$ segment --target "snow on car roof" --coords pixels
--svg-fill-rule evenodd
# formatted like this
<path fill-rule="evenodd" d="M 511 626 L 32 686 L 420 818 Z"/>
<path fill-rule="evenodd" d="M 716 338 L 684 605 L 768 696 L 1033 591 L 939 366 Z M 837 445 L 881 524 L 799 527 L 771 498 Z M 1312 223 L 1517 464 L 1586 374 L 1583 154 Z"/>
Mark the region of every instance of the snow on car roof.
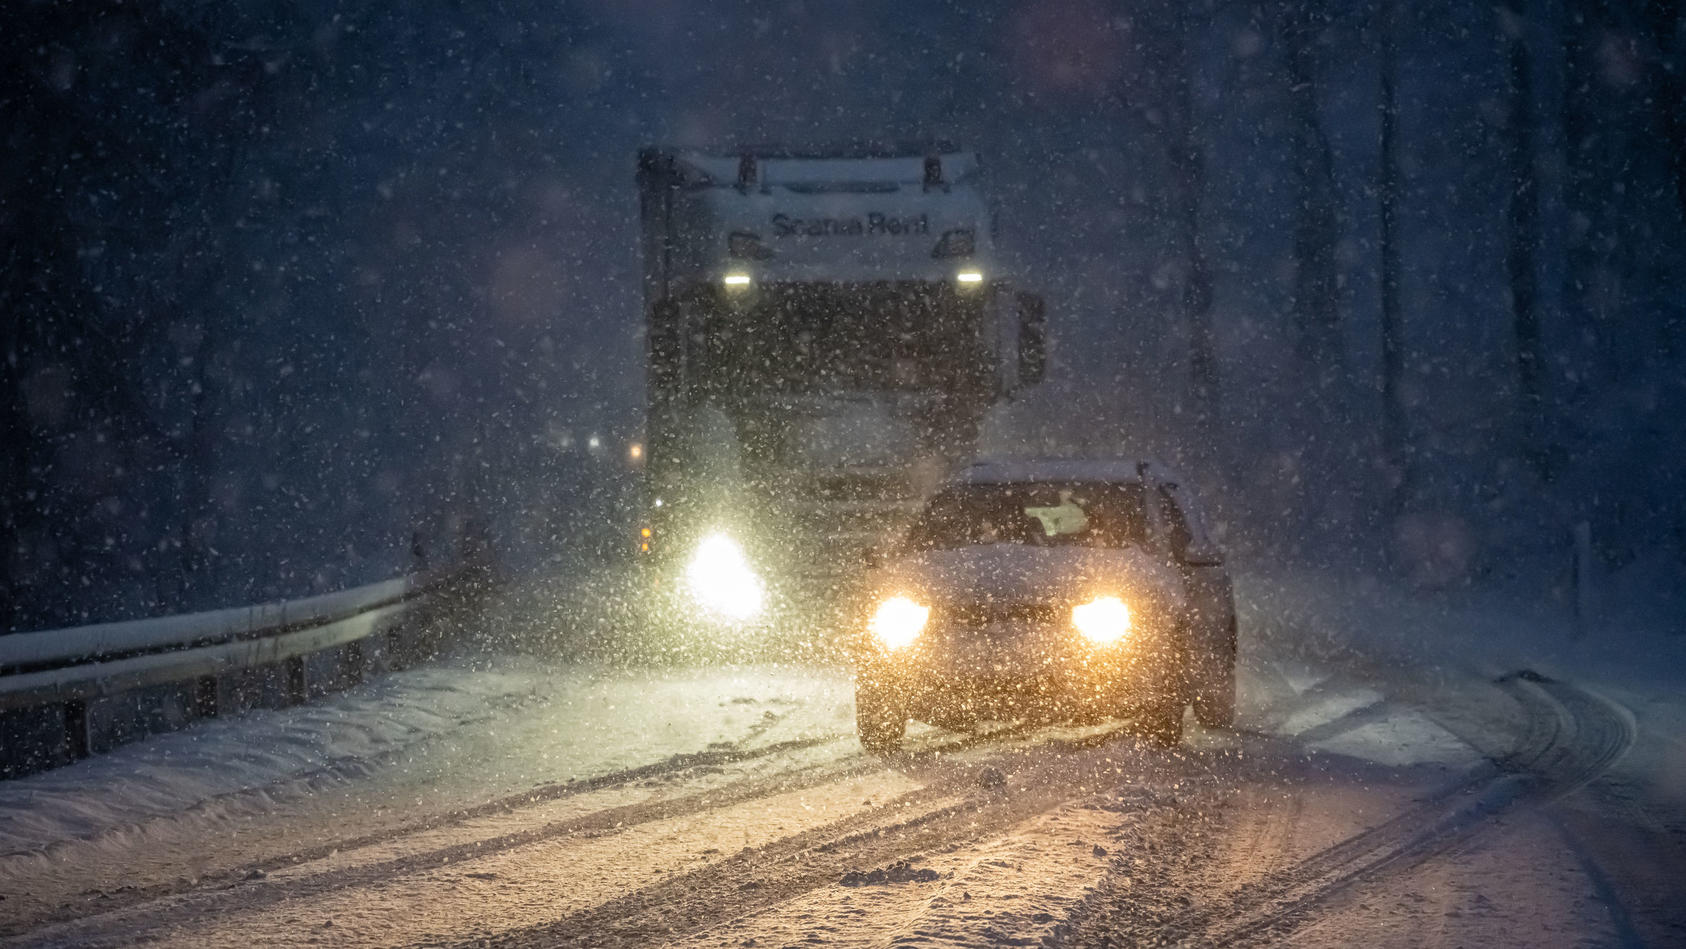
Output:
<path fill-rule="evenodd" d="M 1140 479 L 1140 465 L 1148 465 L 1159 480 L 1171 478 L 1167 468 L 1160 463 L 1149 459 L 1117 458 L 1042 458 L 1025 459 L 980 460 L 956 473 L 950 481 L 958 483 L 979 484 L 1049 481 L 1135 482 Z"/>

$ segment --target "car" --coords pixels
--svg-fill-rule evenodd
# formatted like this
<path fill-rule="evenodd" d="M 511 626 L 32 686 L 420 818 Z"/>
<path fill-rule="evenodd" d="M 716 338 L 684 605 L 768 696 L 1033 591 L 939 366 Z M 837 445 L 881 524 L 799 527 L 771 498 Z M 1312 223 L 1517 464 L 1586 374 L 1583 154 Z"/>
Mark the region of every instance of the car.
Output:
<path fill-rule="evenodd" d="M 1097 721 L 1126 715 L 1143 736 L 1166 747 L 1180 743 L 1188 704 L 1202 725 L 1227 728 L 1234 723 L 1237 628 L 1230 578 L 1185 482 L 1162 463 L 1117 459 L 981 461 L 957 472 L 931 495 L 900 540 L 874 559 L 852 619 L 858 732 L 864 748 L 880 754 L 898 749 L 910 719 L 961 731 L 988 721 Z"/>

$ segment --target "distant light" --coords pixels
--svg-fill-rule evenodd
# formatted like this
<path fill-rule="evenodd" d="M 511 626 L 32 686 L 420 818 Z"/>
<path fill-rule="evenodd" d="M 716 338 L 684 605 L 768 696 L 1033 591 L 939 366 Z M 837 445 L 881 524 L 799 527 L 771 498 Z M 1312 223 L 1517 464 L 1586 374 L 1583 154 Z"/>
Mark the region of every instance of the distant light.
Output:
<path fill-rule="evenodd" d="M 646 539 L 650 538 L 652 535 L 652 529 L 648 527 L 643 527 L 640 532 L 642 537 Z"/>
<path fill-rule="evenodd" d="M 964 284 L 974 284 L 982 282 L 983 278 L 981 272 L 973 270 L 974 271 L 961 271 L 956 276 L 957 281 Z"/>
<path fill-rule="evenodd" d="M 660 498 L 655 498 L 653 501 L 653 506 L 658 508 L 663 506 L 663 500 Z"/>
<path fill-rule="evenodd" d="M 752 282 L 750 275 L 743 273 L 728 273 L 722 279 L 723 284 L 729 287 L 746 287 Z"/>
<path fill-rule="evenodd" d="M 642 444 L 637 442 L 632 442 L 628 448 L 628 454 L 631 461 L 638 461 L 642 459 L 644 452 Z"/>
<path fill-rule="evenodd" d="M 600 449 L 602 445 L 601 439 L 598 435 L 594 434 L 588 438 L 587 445 L 588 449 L 595 451 Z"/>

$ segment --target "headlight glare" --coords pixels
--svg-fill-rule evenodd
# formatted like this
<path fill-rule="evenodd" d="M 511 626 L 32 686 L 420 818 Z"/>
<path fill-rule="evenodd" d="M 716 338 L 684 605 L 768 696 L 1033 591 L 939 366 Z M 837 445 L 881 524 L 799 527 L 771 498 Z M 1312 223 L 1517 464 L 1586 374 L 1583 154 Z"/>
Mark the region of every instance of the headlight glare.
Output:
<path fill-rule="evenodd" d="M 1112 644 L 1122 640 L 1131 630 L 1131 616 L 1128 608 L 1120 598 L 1113 596 L 1100 596 L 1088 602 L 1074 607 L 1072 611 L 1072 623 L 1085 638 L 1098 645 Z"/>
<path fill-rule="evenodd" d="M 930 609 L 901 594 L 884 600 L 878 607 L 868 625 L 869 630 L 887 650 L 896 651 L 907 647 L 917 638 L 927 623 Z"/>
<path fill-rule="evenodd" d="M 686 579 L 693 598 L 707 610 L 730 620 L 743 621 L 755 617 L 762 608 L 762 589 L 759 579 L 749 565 L 741 547 L 728 536 L 717 534 L 705 538 L 699 545 L 686 571 Z"/>

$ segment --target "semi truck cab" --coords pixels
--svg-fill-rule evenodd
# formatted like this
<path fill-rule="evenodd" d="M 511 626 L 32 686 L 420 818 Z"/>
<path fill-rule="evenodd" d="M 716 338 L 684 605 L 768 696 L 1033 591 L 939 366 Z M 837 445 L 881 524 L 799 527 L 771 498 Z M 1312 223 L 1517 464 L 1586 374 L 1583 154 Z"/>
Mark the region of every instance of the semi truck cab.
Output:
<path fill-rule="evenodd" d="M 645 523 L 640 526 L 640 552 L 673 589 L 695 588 L 699 613 L 742 621 L 776 604 L 823 598 L 854 574 L 864 552 L 895 533 L 927 493 L 974 450 L 979 422 L 991 405 L 1042 377 L 1044 321 L 1041 298 L 1018 290 L 1000 267 L 994 223 L 977 154 L 940 144 L 909 147 L 866 146 L 802 151 L 758 147 L 716 152 L 650 147 L 639 152 L 638 168 L 646 309 Z M 733 585 L 715 567 L 738 563 L 756 582 Z M 711 596 L 729 588 L 742 594 L 711 604 Z"/>

